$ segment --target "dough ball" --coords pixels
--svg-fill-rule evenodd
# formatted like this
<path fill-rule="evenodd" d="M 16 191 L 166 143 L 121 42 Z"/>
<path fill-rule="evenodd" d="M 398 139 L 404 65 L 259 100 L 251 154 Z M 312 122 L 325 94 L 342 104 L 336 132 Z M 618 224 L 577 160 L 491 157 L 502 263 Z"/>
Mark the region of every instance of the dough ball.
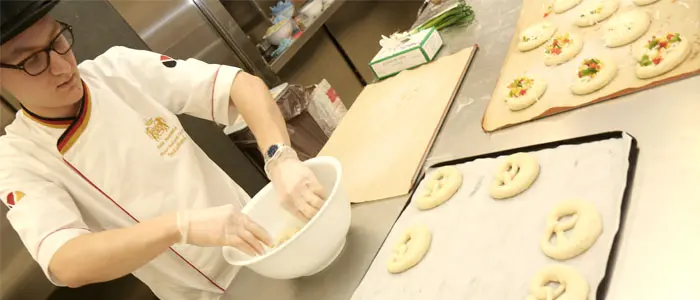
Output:
<path fill-rule="evenodd" d="M 509 109 L 513 111 L 522 110 L 531 106 L 541 98 L 545 92 L 547 87 L 547 83 L 544 80 L 537 76 L 529 75 L 521 76 L 516 78 L 504 87 L 505 101 Z"/>
<path fill-rule="evenodd" d="M 504 199 L 513 197 L 521 193 L 530 187 L 539 174 L 539 165 L 535 157 L 527 153 L 517 153 L 507 157 L 500 165 L 496 172 L 494 180 L 490 187 L 490 196 L 495 199 Z"/>
<path fill-rule="evenodd" d="M 417 207 L 422 210 L 431 209 L 440 205 L 452 197 L 461 186 L 462 184 L 462 175 L 459 169 L 454 166 L 445 166 L 436 169 L 426 181 L 421 192 L 416 195 L 415 202 Z"/>
<path fill-rule="evenodd" d="M 285 229 L 277 236 L 276 242 L 274 246 L 274 248 L 281 246 L 284 243 L 289 240 L 300 231 L 301 227 L 289 227 Z"/>
<path fill-rule="evenodd" d="M 585 27 L 594 25 L 599 23 L 609 17 L 618 10 L 619 6 L 619 0 L 596 0 L 591 2 L 587 2 L 582 9 L 578 17 L 574 21 L 575 25 L 581 27 Z"/>
<path fill-rule="evenodd" d="M 596 241 L 603 229 L 602 218 L 593 204 L 587 201 L 579 200 L 567 200 L 559 203 L 553 208 L 547 217 L 546 222 L 546 228 L 541 240 L 541 247 L 544 254 L 551 258 L 558 260 L 566 260 L 577 256 L 588 250 Z M 552 243 L 552 237 L 556 238 Z"/>
<path fill-rule="evenodd" d="M 413 267 L 421 261 L 429 249 L 431 241 L 431 234 L 429 229 L 424 225 L 416 225 L 407 229 L 401 236 L 394 247 L 392 256 L 387 265 L 388 271 L 391 273 L 401 273 Z"/>
<path fill-rule="evenodd" d="M 683 36 L 679 33 L 675 32 L 669 32 L 660 36 L 654 36 L 643 44 L 637 52 L 640 53 L 636 67 L 636 74 L 638 78 L 643 79 L 652 78 L 666 73 L 672 70 L 682 63 L 687 58 L 691 51 L 691 45 L 687 37 Z"/>
<path fill-rule="evenodd" d="M 531 26 L 526 28 L 520 33 L 520 37 L 518 45 L 518 50 L 522 52 L 529 51 L 538 47 L 547 42 L 552 36 L 556 31 L 556 26 L 549 22 L 544 21 Z"/>
<path fill-rule="evenodd" d="M 633 10 L 618 15 L 610 19 L 603 27 L 603 38 L 607 47 L 618 47 L 626 45 L 633 42 L 646 33 L 651 24 L 651 18 L 649 14 L 642 10 Z"/>
<path fill-rule="evenodd" d="M 562 64 L 572 59 L 581 52 L 583 45 L 583 40 L 579 35 L 572 33 L 565 33 L 560 35 L 556 35 L 553 39 L 548 42 L 545 49 L 545 54 L 544 63 L 548 66 L 552 66 Z"/>
<path fill-rule="evenodd" d="M 618 68 L 616 63 L 611 59 L 595 57 L 584 59 L 581 63 L 578 69 L 577 77 L 571 87 L 571 90 L 574 94 L 581 95 L 589 94 L 599 90 L 609 84 L 616 77 Z"/>
<path fill-rule="evenodd" d="M 652 4 L 659 1 L 660 0 L 633 0 L 634 4 L 635 4 L 639 6 L 643 6 L 647 5 Z"/>
<path fill-rule="evenodd" d="M 545 300 L 549 299 L 572 300 L 587 300 L 590 288 L 585 278 L 573 267 L 562 264 L 553 264 L 545 267 L 533 276 L 529 287 L 530 293 L 526 300 Z M 556 282 L 560 285 L 555 289 L 548 285 L 552 282 Z"/>
<path fill-rule="evenodd" d="M 554 0 L 553 3 L 553 9 L 555 13 L 560 14 L 565 12 L 571 9 L 581 3 L 581 0 Z"/>

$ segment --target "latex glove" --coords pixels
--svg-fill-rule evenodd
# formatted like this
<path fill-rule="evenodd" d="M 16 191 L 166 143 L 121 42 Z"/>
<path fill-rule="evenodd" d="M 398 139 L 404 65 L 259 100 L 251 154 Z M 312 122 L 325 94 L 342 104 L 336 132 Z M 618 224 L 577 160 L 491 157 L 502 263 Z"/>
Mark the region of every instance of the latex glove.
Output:
<path fill-rule="evenodd" d="M 250 255 L 262 254 L 264 251 L 262 244 L 272 247 L 271 239 L 266 230 L 252 220 L 232 204 L 227 205 L 196 210 L 188 210 L 178 212 L 177 217 L 178 229 L 181 236 L 181 243 L 202 246 L 232 246 Z"/>
<path fill-rule="evenodd" d="M 325 195 L 323 188 L 312 171 L 297 158 L 295 153 L 294 155 L 286 155 L 269 162 L 267 169 L 269 177 L 275 188 L 278 197 L 282 202 L 283 207 L 304 221 L 312 218 L 324 204 Z"/>

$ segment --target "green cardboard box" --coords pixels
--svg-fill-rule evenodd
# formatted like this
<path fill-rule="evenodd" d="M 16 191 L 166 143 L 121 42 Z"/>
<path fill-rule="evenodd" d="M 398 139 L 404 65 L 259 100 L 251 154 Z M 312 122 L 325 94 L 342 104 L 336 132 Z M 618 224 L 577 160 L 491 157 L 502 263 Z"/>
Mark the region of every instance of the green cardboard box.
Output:
<path fill-rule="evenodd" d="M 396 48 L 382 48 L 371 61 L 369 65 L 375 76 L 380 80 L 394 75 L 404 70 L 413 68 L 429 62 L 433 60 L 443 45 L 440 35 L 434 28 L 429 28 L 409 36 L 405 42 Z"/>

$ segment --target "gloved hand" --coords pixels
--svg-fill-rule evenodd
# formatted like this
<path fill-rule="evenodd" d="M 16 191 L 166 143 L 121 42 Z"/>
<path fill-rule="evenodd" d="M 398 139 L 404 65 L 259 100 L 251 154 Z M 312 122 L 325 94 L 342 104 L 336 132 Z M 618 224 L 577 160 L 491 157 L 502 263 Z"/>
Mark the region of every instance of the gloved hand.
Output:
<path fill-rule="evenodd" d="M 268 175 L 274 186 L 279 200 L 281 200 L 284 207 L 293 214 L 303 220 L 308 220 L 312 218 L 324 204 L 325 197 L 323 188 L 311 170 L 299 160 L 295 153 L 292 150 L 290 153 L 281 156 L 269 162 L 266 168 Z"/>
<path fill-rule="evenodd" d="M 187 210 L 178 212 L 177 217 L 177 224 L 181 237 L 180 243 L 201 246 L 232 246 L 250 255 L 262 254 L 264 252 L 263 243 L 271 247 L 272 241 L 268 233 L 259 225 L 252 220 L 245 214 L 231 204 L 227 205 L 195 210 Z"/>

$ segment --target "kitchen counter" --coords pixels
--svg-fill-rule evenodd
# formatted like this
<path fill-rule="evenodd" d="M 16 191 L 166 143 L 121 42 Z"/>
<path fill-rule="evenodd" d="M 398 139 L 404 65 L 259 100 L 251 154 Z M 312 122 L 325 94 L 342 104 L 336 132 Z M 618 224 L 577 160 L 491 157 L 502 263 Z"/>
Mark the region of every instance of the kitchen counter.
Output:
<path fill-rule="evenodd" d="M 482 131 L 480 123 L 496 82 L 519 16 L 521 0 L 473 0 L 469 1 L 477 15 L 477 21 L 467 28 L 449 29 L 441 34 L 446 44 L 439 56 L 449 55 L 476 43 L 480 48 L 425 165 L 460 157 L 470 156 L 533 144 L 614 130 L 623 130 L 634 136 L 639 141 L 640 152 L 626 220 L 619 245 L 618 258 L 614 266 L 607 299 L 700 299 L 700 289 L 693 289 L 700 271 L 700 239 L 696 238 L 700 230 L 700 219 L 696 216 L 700 209 L 700 195 L 695 187 L 700 181 L 700 164 L 697 159 L 700 152 L 700 119 L 695 112 L 700 111 L 700 77 L 695 77 L 634 94 L 488 134 Z M 244 268 L 230 288 L 231 299 L 325 299 L 349 299 L 363 276 L 408 199 L 404 196 L 381 201 L 353 205 L 353 217 L 346 248 L 337 261 L 322 273 L 306 278 L 287 281 L 266 279 Z"/>

